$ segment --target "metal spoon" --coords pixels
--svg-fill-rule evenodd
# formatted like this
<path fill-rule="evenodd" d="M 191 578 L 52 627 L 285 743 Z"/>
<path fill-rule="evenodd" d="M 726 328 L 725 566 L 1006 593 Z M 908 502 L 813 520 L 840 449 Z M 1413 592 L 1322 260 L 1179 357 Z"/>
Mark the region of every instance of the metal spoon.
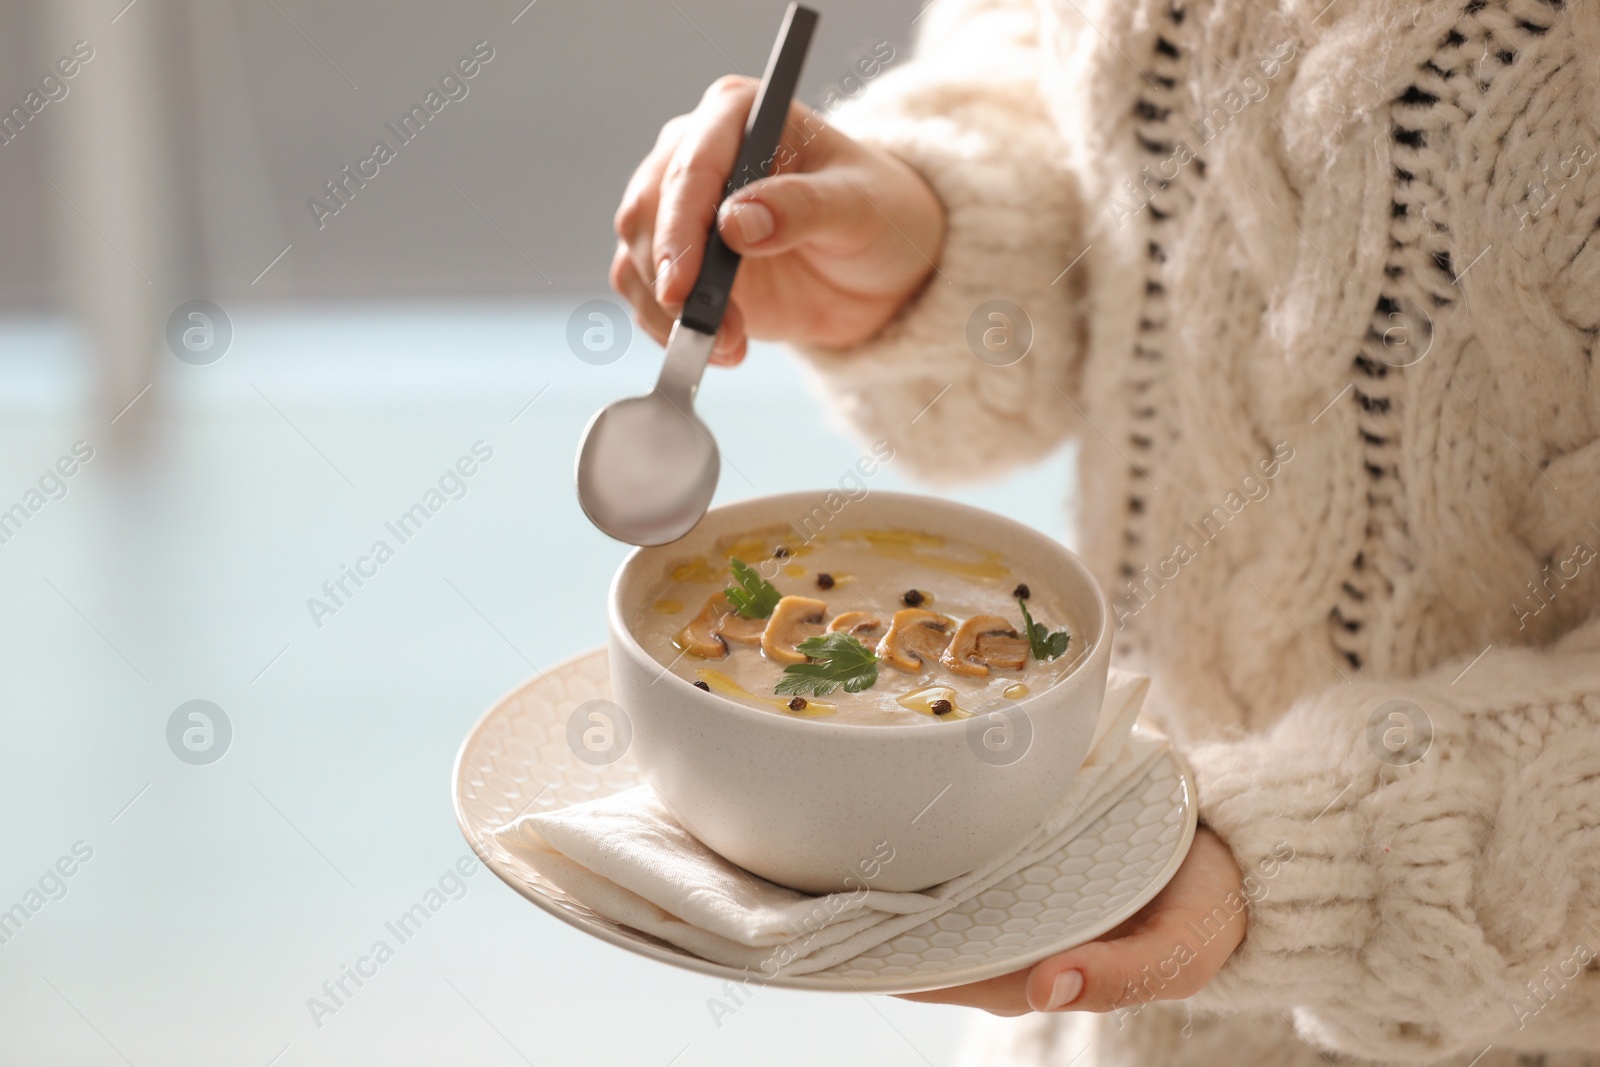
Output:
<path fill-rule="evenodd" d="M 616 401 L 596 413 L 585 430 L 577 458 L 576 481 L 580 505 L 595 526 L 616 539 L 636 545 L 658 545 L 679 539 L 696 525 L 712 499 L 720 472 L 720 454 L 709 430 L 693 411 L 693 401 L 723 316 L 741 257 L 724 244 L 713 223 L 701 271 L 668 340 L 662 371 L 651 394 Z M 819 15 L 812 9 L 790 3 L 745 127 L 742 144 L 724 196 L 770 172 L 798 78 Z"/>

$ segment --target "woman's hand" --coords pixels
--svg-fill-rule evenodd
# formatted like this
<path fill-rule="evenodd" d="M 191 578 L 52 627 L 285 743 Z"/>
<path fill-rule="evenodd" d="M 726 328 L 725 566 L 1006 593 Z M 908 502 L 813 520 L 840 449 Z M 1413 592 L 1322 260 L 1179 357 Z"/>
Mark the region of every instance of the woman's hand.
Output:
<path fill-rule="evenodd" d="M 744 258 L 713 353 L 713 361 L 732 365 L 744 358 L 748 336 L 843 346 L 867 339 L 885 324 L 931 272 L 943 242 L 943 209 L 933 191 L 909 165 L 884 151 L 851 140 L 801 103 L 791 108 L 772 176 L 749 184 L 716 209 L 733 166 L 757 84 L 752 79 L 725 76 L 710 87 L 694 112 L 670 120 L 630 181 L 614 221 L 619 242 L 610 271 L 611 283 L 632 305 L 640 326 L 663 344 L 697 276 L 713 215 L 724 241 Z"/>
<path fill-rule="evenodd" d="M 1213 831 L 1201 826 L 1185 859 L 1171 882 L 1138 914 L 1100 939 L 1038 963 L 1031 968 L 973 984 L 907 995 L 905 999 L 979 1007 L 1001 1016 L 1021 1015 L 1031 1011 L 1075 1010 L 1105 1012 L 1151 1000 L 1181 1000 L 1199 991 L 1219 970 L 1243 938 L 1246 924 L 1244 880 L 1230 850 Z"/>

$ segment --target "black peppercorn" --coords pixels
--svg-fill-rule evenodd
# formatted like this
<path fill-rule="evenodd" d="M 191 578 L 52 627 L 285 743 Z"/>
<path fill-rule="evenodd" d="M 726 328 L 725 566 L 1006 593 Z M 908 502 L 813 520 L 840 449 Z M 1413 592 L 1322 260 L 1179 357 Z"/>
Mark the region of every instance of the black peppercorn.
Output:
<path fill-rule="evenodd" d="M 825 590 L 832 589 L 835 584 L 835 580 L 831 574 L 827 573 L 821 573 L 817 575 L 816 582 L 819 589 Z"/>
<path fill-rule="evenodd" d="M 947 715 L 953 711 L 953 704 L 947 699 L 937 699 L 931 703 L 930 709 L 935 715 L 940 716 Z"/>
<path fill-rule="evenodd" d="M 802 697 L 796 696 L 788 704 L 789 709 L 793 711 L 800 711 L 806 708 L 808 702 Z"/>
<path fill-rule="evenodd" d="M 1014 597 L 1025 600 L 1030 597 L 1030 588 L 1025 584 L 1018 584 L 1013 592 Z"/>
<path fill-rule="evenodd" d="M 773 556 L 778 559 L 782 559 L 786 558 L 790 555 L 790 551 L 785 545 L 777 545 L 773 551 Z"/>
<path fill-rule="evenodd" d="M 696 681 L 693 683 L 696 688 L 709 692 L 711 687 L 704 681 Z"/>
<path fill-rule="evenodd" d="M 903 601 L 906 606 L 915 608 L 923 603 L 925 598 L 923 593 L 914 588 L 907 591 L 903 596 Z"/>

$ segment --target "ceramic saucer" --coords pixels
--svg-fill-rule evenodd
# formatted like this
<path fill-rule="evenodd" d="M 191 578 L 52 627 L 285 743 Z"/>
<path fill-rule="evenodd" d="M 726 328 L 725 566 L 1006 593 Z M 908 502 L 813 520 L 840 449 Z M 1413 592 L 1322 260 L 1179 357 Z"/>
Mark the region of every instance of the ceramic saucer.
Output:
<path fill-rule="evenodd" d="M 1104 934 L 1132 916 L 1171 879 L 1189 848 L 1198 822 L 1192 771 L 1170 745 L 1142 778 L 1084 833 L 1047 859 L 1019 871 L 957 907 L 855 957 L 824 970 L 792 977 L 779 973 L 764 985 L 850 992 L 903 993 L 947 987 L 1009 973 Z M 461 831 L 488 867 L 521 895 L 568 924 L 630 951 L 701 973 L 741 980 L 749 975 L 605 919 L 516 860 L 496 843 L 491 833 L 526 813 L 563 807 L 630 788 L 643 780 L 630 753 L 605 766 L 580 761 L 568 743 L 568 717 L 582 702 L 609 698 L 607 654 L 603 648 L 583 653 L 534 677 L 496 702 L 470 731 L 457 755 L 453 784 L 455 810 Z"/>

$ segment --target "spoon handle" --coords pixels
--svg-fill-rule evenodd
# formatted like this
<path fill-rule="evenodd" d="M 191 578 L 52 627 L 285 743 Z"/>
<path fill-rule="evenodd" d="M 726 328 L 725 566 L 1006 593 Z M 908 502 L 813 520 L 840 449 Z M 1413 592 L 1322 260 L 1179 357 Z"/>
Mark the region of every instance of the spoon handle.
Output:
<path fill-rule="evenodd" d="M 737 159 L 723 196 L 770 174 L 803 63 L 819 17 L 817 11 L 790 2 L 752 106 Z M 701 269 L 681 315 L 681 324 L 707 335 L 715 335 L 721 323 L 741 256 L 725 245 L 713 223 Z"/>

